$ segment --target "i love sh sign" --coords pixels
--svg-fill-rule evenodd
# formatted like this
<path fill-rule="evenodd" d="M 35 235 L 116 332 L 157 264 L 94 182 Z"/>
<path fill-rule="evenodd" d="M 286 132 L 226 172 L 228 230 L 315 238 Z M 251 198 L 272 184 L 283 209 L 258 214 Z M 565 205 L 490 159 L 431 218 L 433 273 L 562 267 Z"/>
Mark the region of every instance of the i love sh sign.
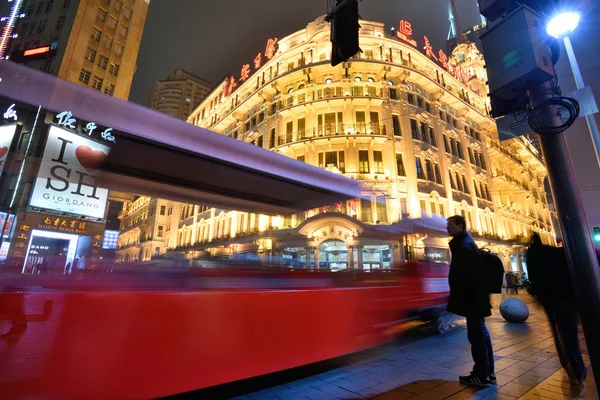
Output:
<path fill-rule="evenodd" d="M 16 130 L 16 125 L 7 125 L 5 126 L 0 126 L 0 177 L 1 175 L 8 155 L 9 149 L 15 134 Z"/>
<path fill-rule="evenodd" d="M 106 205 L 108 197 L 108 189 L 97 187 L 94 174 L 104 161 L 109 153 L 110 148 L 87 138 L 51 125 L 42 161 L 30 202 L 30 206 L 102 219 L 104 218 Z"/>

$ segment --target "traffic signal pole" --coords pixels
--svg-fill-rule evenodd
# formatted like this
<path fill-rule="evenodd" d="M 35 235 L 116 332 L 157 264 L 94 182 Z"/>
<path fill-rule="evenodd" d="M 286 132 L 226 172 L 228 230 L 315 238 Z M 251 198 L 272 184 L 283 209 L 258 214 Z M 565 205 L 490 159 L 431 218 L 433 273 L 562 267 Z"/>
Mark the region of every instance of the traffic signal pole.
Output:
<path fill-rule="evenodd" d="M 551 135 L 542 135 L 537 132 L 539 137 L 548 172 L 552 195 L 554 200 L 563 234 L 570 272 L 574 285 L 582 324 L 597 387 L 600 393 L 600 270 L 591 238 L 591 234 L 587 221 L 580 192 L 565 137 L 562 133 Z M 547 126 L 559 126 L 562 122 L 556 106 L 542 105 L 543 102 L 556 96 L 549 81 L 529 92 L 533 106 L 540 106 L 539 114 L 540 122 Z"/>

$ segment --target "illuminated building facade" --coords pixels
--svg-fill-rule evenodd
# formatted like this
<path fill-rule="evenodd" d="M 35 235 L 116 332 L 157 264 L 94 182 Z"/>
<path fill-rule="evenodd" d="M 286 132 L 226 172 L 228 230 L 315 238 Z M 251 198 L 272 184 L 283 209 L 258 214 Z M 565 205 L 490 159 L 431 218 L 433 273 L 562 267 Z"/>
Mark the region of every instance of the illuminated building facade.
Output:
<path fill-rule="evenodd" d="M 107 94 L 124 100 L 128 99 L 149 4 L 148 0 L 23 0 L 13 33 L 17 36 L 13 39 L 8 51 L 9 59 L 73 82 L 90 87 Z"/>
<path fill-rule="evenodd" d="M 179 204 L 171 201 L 143 196 L 125 204 L 119 216 L 121 223 L 119 239 L 116 254 L 116 259 L 125 262 L 141 262 L 148 261 L 157 256 L 164 255 L 168 249 L 176 246 L 178 224 L 181 209 Z"/>
<path fill-rule="evenodd" d="M 148 106 L 153 109 L 179 119 L 186 120 L 191 113 L 212 90 L 210 83 L 198 77 L 183 70 L 179 69 L 169 74 L 166 80 L 156 81 L 149 97 Z"/>
<path fill-rule="evenodd" d="M 494 121 L 488 116 L 486 79 L 483 61 L 474 44 L 460 44 L 449 58 L 441 51 L 434 51 L 425 37 L 425 55 L 416 49 L 410 24 L 403 20 L 396 37 L 389 36 L 381 23 L 361 21 L 360 44 L 363 53 L 336 68 L 330 65 L 329 26 L 322 16 L 302 30 L 282 39 L 269 39 L 264 54 L 258 54 L 253 63 L 242 66 L 239 77 L 226 78 L 190 116 L 188 122 L 366 183 L 362 198 L 290 216 L 267 216 L 183 204 L 178 228 L 176 253 L 184 253 L 191 259 L 206 257 L 244 258 L 265 256 L 285 259 L 289 265 L 333 268 L 385 268 L 408 257 L 448 262 L 448 237 L 401 236 L 387 233 L 404 220 L 437 214 L 446 217 L 456 214 L 464 215 L 477 240 L 502 256 L 508 269 L 522 269 L 520 239 L 537 230 L 548 243 L 555 239 L 542 184 L 546 171 L 532 146 L 520 138 L 499 144 Z"/>

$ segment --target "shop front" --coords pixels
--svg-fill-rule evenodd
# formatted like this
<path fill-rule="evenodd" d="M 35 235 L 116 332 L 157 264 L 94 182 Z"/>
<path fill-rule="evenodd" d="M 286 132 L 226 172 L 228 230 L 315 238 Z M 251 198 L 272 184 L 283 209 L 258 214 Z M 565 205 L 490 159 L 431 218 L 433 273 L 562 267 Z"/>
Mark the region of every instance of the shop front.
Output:
<path fill-rule="evenodd" d="M 18 223 L 15 230 L 13 244 L 9 252 L 9 259 L 20 266 L 23 273 L 31 274 L 36 273 L 65 273 L 69 274 L 76 270 L 93 269 L 101 257 L 104 234 L 104 223 L 87 221 L 78 218 L 66 217 L 45 213 L 27 211 L 18 214 Z"/>

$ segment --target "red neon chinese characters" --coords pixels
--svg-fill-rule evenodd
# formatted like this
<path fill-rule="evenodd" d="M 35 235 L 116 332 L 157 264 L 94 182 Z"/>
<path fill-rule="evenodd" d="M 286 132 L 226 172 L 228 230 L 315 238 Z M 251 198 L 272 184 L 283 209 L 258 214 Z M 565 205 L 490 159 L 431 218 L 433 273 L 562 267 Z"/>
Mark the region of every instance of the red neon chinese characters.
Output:
<path fill-rule="evenodd" d="M 224 96 L 229 96 L 234 90 L 237 85 L 235 78 L 233 76 L 229 78 L 225 84 L 224 89 Z"/>
<path fill-rule="evenodd" d="M 245 64 L 244 66 L 243 64 L 240 74 L 240 79 L 238 80 L 242 81 L 246 80 L 250 75 L 250 66 L 249 64 Z"/>
<path fill-rule="evenodd" d="M 413 32 L 412 31 L 412 24 L 404 20 L 401 20 L 400 23 L 399 32 L 407 36 L 411 36 Z"/>
<path fill-rule="evenodd" d="M 446 54 L 441 50 L 439 50 L 438 57 L 438 59 L 441 65 L 446 69 L 448 69 L 448 59 Z"/>
<path fill-rule="evenodd" d="M 428 57 L 432 58 L 437 61 L 438 60 L 432 49 L 432 47 L 430 43 L 428 38 L 425 35 L 424 38 L 425 45 L 424 47 L 425 53 Z"/>
<path fill-rule="evenodd" d="M 254 60 L 254 66 L 257 71 L 260 68 L 262 59 L 262 54 L 260 53 L 258 53 Z"/>
<path fill-rule="evenodd" d="M 279 39 L 275 38 L 271 38 L 273 39 L 268 39 L 265 51 L 265 56 L 267 59 L 271 59 L 275 55 L 276 49 L 276 45 Z"/>

